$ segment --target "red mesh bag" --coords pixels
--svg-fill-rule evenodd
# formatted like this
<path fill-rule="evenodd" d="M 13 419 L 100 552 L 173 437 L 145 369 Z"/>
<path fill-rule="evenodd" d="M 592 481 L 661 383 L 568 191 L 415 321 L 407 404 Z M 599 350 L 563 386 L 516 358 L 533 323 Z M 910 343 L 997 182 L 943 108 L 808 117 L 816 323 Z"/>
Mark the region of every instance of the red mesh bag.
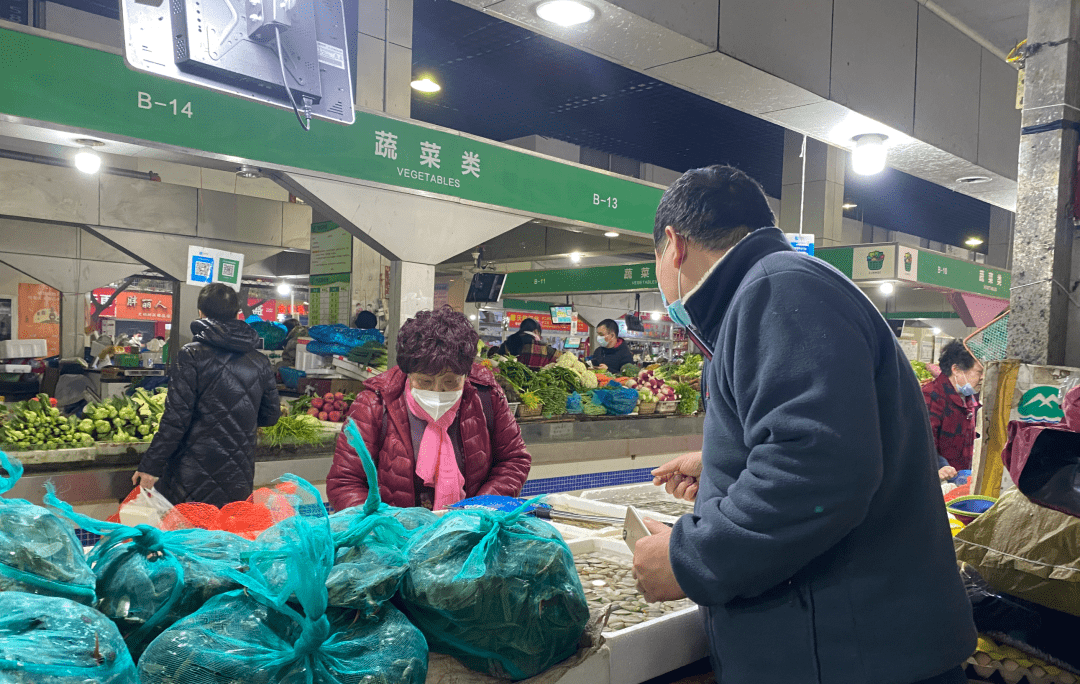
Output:
<path fill-rule="evenodd" d="M 246 501 L 234 502 L 220 508 L 206 503 L 183 503 L 174 507 L 162 520 L 161 529 L 167 531 L 195 528 L 209 530 L 222 530 L 253 540 L 261 533 L 275 524 L 297 514 L 292 502 L 297 490 L 296 484 L 284 481 L 272 488 L 258 488 Z M 120 509 L 130 503 L 138 496 L 139 491 L 136 487 L 120 505 Z M 108 518 L 109 522 L 119 523 L 119 510 Z"/>

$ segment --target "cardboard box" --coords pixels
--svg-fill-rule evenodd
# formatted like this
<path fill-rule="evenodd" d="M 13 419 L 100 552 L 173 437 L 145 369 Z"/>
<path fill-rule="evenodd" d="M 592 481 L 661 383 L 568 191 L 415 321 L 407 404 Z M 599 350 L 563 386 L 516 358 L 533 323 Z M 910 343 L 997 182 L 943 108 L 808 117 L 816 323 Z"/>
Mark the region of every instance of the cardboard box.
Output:
<path fill-rule="evenodd" d="M 358 393 L 363 390 L 363 381 L 347 378 L 320 378 L 308 376 L 300 379 L 298 385 L 299 392 L 305 393 L 309 387 L 313 388 L 316 393 L 320 395 L 341 392 L 346 394 L 353 393 Z"/>

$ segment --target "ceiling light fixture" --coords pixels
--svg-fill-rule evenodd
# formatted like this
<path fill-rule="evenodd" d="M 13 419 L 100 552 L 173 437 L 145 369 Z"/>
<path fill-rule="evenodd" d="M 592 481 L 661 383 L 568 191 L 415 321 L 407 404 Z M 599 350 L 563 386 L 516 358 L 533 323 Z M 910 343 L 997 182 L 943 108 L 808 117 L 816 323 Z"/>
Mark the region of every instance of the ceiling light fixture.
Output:
<path fill-rule="evenodd" d="M 569 256 L 571 262 L 576 264 L 581 262 L 582 258 L 582 254 L 578 252 L 572 252 Z"/>
<path fill-rule="evenodd" d="M 983 244 L 984 240 L 976 236 L 974 236 L 965 240 L 965 244 L 970 247 L 974 248 L 978 247 Z"/>
<path fill-rule="evenodd" d="M 92 150 L 85 149 L 78 152 L 74 158 L 74 166 L 81 172 L 87 174 L 96 174 L 100 169 L 102 160 L 100 156 Z"/>
<path fill-rule="evenodd" d="M 651 319 L 654 321 L 660 321 L 662 317 L 662 314 L 658 312 L 652 312 L 651 315 Z"/>
<path fill-rule="evenodd" d="M 592 7 L 576 0 L 549 0 L 537 6 L 536 13 L 543 20 L 565 27 L 575 26 L 591 21 L 596 15 L 596 10 Z"/>
<path fill-rule="evenodd" d="M 239 177 L 249 179 L 259 178 L 261 175 L 260 169 L 256 167 L 248 165 L 242 165 L 236 170 L 236 175 Z"/>
<path fill-rule="evenodd" d="M 470 314 L 469 316 L 469 320 L 471 321 L 475 321 L 477 320 L 477 316 L 474 314 Z"/>
<path fill-rule="evenodd" d="M 888 136 L 877 133 L 869 133 L 855 136 L 851 139 L 855 142 L 855 147 L 852 153 L 852 170 L 859 175 L 874 175 L 881 172 L 885 168 L 887 157 L 886 142 Z"/>
<path fill-rule="evenodd" d="M 856 208 L 857 208 L 858 205 L 854 203 L 848 202 L 846 202 L 842 204 L 842 209 L 845 210 L 850 210 Z"/>
<path fill-rule="evenodd" d="M 279 295 L 286 296 L 290 295 L 292 292 L 292 287 L 287 283 L 283 282 L 277 286 L 277 292 Z"/>
<path fill-rule="evenodd" d="M 966 184 L 978 184 L 990 182 L 992 178 L 984 176 L 965 176 L 957 179 L 957 183 Z"/>
<path fill-rule="evenodd" d="M 935 328 L 932 328 L 932 334 L 936 336 L 940 335 L 942 331 L 941 330 L 941 329 L 937 327 L 933 327 Z"/>
<path fill-rule="evenodd" d="M 441 86 L 429 77 L 425 77 L 412 81 L 410 85 L 412 88 L 420 92 L 427 93 L 434 93 L 441 90 Z"/>
<path fill-rule="evenodd" d="M 619 237 L 620 234 L 616 232 L 612 231 L 609 231 L 604 233 L 604 237 L 609 238 L 615 238 Z"/>
<path fill-rule="evenodd" d="M 882 295 L 888 296 L 894 294 L 894 285 L 890 282 L 884 282 L 879 286 L 879 290 Z"/>

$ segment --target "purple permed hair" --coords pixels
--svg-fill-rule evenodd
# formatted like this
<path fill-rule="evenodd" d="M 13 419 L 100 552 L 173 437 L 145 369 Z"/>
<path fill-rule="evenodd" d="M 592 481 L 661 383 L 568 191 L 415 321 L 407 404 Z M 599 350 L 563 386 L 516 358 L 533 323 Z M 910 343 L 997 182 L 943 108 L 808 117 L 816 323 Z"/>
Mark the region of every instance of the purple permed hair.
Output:
<path fill-rule="evenodd" d="M 467 375 L 470 371 L 477 352 L 479 336 L 464 314 L 454 311 L 448 305 L 434 311 L 420 311 L 403 325 L 398 334 L 397 345 L 397 364 L 405 374 L 418 373 L 437 375 L 448 369 L 459 375 Z"/>

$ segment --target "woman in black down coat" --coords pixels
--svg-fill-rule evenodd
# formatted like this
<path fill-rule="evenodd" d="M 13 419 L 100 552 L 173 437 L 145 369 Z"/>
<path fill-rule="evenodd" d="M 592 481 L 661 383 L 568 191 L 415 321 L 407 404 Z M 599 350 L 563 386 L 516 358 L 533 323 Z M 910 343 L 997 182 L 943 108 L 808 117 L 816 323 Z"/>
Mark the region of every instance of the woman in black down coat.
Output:
<path fill-rule="evenodd" d="M 178 366 L 171 376 L 165 408 L 159 429 L 133 477 L 133 483 L 148 489 L 154 487 L 172 503 L 199 502 L 219 506 L 246 499 L 252 493 L 257 428 L 274 425 L 281 415 L 274 372 L 268 359 L 256 350 L 257 332 L 237 317 L 240 308 L 237 293 L 225 284 L 215 283 L 203 288 L 197 301 L 202 318 L 191 323 L 194 341 L 181 348 Z"/>

